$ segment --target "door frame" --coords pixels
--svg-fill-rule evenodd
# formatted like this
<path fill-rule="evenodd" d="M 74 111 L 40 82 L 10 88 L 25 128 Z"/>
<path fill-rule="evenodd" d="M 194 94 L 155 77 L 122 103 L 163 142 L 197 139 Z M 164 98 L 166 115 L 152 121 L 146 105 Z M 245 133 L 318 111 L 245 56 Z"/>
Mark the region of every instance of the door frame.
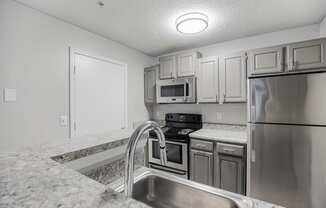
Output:
<path fill-rule="evenodd" d="M 72 138 L 76 136 L 75 127 L 75 119 L 74 119 L 76 114 L 75 109 L 76 100 L 75 87 L 76 82 L 75 77 L 75 55 L 81 55 L 85 56 L 102 61 L 120 65 L 123 67 L 124 71 L 125 86 L 124 95 L 125 102 L 124 105 L 124 124 L 123 129 L 127 128 L 128 122 L 128 102 L 127 98 L 128 86 L 128 65 L 125 63 L 118 61 L 92 53 L 72 47 L 69 47 L 69 138 Z"/>

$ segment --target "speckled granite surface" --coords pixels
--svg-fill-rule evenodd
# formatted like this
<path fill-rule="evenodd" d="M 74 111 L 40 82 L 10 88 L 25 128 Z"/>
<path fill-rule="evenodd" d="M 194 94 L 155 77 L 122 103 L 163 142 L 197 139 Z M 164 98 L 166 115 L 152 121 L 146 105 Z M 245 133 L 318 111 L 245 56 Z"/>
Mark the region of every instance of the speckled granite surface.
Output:
<path fill-rule="evenodd" d="M 211 124 L 210 124 L 206 123 L 203 126 L 203 128 L 197 131 L 190 134 L 190 137 L 214 141 L 225 142 L 231 143 L 246 144 L 247 142 L 247 135 L 246 126 L 234 125 Z"/>
<path fill-rule="evenodd" d="M 92 136 L 68 140 L 65 143 L 53 145 L 48 144 L 22 150 L 19 153 L 0 155 L 0 208 L 36 208 L 69 208 L 73 207 L 88 208 L 120 208 L 124 207 L 133 208 L 145 208 L 149 206 L 131 199 L 127 199 L 110 188 L 89 178 L 66 166 L 49 158 L 58 155 L 63 154 L 98 145 L 127 138 L 130 136 L 132 131 L 125 130 L 120 132 L 111 133 L 104 137 Z M 273 206 L 255 200 L 255 206 L 250 206 L 253 208 L 272 208 Z"/>
<path fill-rule="evenodd" d="M 92 179 L 105 185 L 107 185 L 120 178 L 124 176 L 125 164 L 124 158 L 118 160 L 100 167 L 88 171 L 84 173 L 81 173 Z M 135 169 L 137 169 L 145 165 L 144 158 L 144 151 L 140 151 L 135 153 L 135 162 L 134 160 Z"/>
<path fill-rule="evenodd" d="M 106 143 L 128 138 L 131 134 L 132 130 L 111 132 L 105 135 L 83 137 L 75 139 L 71 139 L 64 143 L 60 144 L 42 144 L 36 147 L 31 148 L 27 148 L 15 154 L 0 155 L 0 208 L 33 208 L 37 207 L 56 208 L 68 208 L 75 207 L 88 208 L 105 207 L 116 208 L 123 207 L 138 208 L 149 207 L 132 199 L 126 199 L 121 195 L 106 186 L 91 179 L 49 158 L 50 157 Z"/>
<path fill-rule="evenodd" d="M 59 155 L 52 157 L 52 159 L 60 163 L 63 163 L 78 159 L 84 157 L 101 152 L 107 150 L 120 146 L 121 146 L 128 143 L 129 139 L 127 138 L 119 140 L 117 140 L 102 144 L 87 148 Z"/>

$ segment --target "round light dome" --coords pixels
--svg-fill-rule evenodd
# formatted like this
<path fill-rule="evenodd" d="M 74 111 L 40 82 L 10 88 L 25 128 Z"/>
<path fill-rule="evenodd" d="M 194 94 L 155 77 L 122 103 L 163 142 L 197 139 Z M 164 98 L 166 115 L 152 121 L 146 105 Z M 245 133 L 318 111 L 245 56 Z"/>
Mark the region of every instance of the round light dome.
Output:
<path fill-rule="evenodd" d="M 187 13 L 177 18 L 176 23 L 176 28 L 180 33 L 187 34 L 193 34 L 201 32 L 205 30 L 208 26 L 208 17 L 205 15 L 201 13 Z"/>

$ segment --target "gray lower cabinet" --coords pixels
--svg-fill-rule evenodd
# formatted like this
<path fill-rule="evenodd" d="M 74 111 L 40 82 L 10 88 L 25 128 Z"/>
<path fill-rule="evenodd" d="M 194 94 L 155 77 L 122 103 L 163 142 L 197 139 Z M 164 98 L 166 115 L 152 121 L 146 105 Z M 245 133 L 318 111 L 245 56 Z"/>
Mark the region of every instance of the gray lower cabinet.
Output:
<path fill-rule="evenodd" d="M 244 171 L 244 167 L 243 162 L 241 158 L 231 157 L 232 156 L 219 155 L 217 160 L 216 175 L 215 174 L 216 180 L 216 186 L 219 188 L 233 192 L 243 194 L 244 192 Z"/>
<path fill-rule="evenodd" d="M 213 153 L 204 151 L 196 150 L 191 149 L 190 154 L 191 159 L 191 163 L 190 176 L 191 180 L 204 184 L 208 185 L 213 186 L 213 162 L 214 158 L 213 157 Z"/>
<path fill-rule="evenodd" d="M 215 186 L 222 189 L 241 194 L 245 194 L 245 158 L 244 153 L 246 152 L 244 145 L 239 145 L 222 143 L 218 142 L 216 145 L 216 152 L 217 152 L 215 160 L 215 171 L 214 169 L 215 177 Z"/>
<path fill-rule="evenodd" d="M 246 156 L 245 158 L 246 150 L 245 145 L 239 144 L 233 144 L 218 142 L 214 143 L 210 141 L 195 139 L 191 138 L 190 148 L 190 179 L 196 182 L 212 186 L 236 193 L 242 194 L 246 194 Z"/>

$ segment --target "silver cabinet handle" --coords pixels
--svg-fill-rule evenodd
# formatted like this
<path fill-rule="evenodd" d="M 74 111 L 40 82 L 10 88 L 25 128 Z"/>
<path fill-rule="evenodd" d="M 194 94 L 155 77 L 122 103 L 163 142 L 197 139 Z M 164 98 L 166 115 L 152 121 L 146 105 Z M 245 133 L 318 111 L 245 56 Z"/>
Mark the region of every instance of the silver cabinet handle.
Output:
<path fill-rule="evenodd" d="M 200 144 L 196 144 L 197 147 L 206 147 L 206 145 Z"/>
<path fill-rule="evenodd" d="M 293 61 L 292 70 L 296 70 L 297 62 L 295 61 Z"/>
<path fill-rule="evenodd" d="M 290 57 L 289 60 L 289 71 L 291 71 L 295 70 L 296 66 L 296 64 L 292 57 Z"/>
<path fill-rule="evenodd" d="M 230 153 L 234 153 L 236 151 L 234 149 L 224 148 L 223 147 L 223 151 L 226 152 Z"/>

